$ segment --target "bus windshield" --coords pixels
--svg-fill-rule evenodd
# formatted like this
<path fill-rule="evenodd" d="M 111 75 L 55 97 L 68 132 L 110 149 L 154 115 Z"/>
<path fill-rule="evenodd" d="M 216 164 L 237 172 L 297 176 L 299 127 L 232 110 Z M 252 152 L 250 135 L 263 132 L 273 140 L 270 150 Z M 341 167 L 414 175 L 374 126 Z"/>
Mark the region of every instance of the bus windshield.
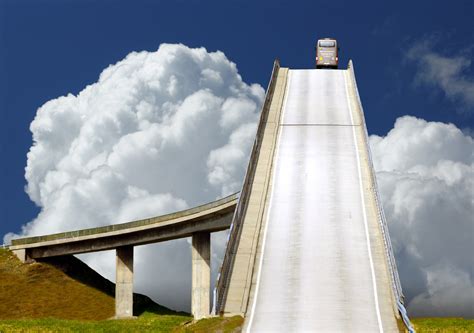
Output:
<path fill-rule="evenodd" d="M 335 47 L 335 42 L 333 41 L 320 41 L 319 44 L 320 47 Z"/>

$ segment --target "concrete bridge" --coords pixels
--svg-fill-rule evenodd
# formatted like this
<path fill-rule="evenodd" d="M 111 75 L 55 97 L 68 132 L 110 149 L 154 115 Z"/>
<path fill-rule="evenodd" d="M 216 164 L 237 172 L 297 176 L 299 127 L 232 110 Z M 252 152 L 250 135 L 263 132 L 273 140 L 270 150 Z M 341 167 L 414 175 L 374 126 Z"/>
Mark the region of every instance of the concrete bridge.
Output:
<path fill-rule="evenodd" d="M 275 61 L 241 193 L 198 208 L 161 217 L 126 224 L 53 235 L 14 240 L 11 247 L 22 260 L 111 249 L 117 249 L 117 276 L 116 317 L 131 317 L 131 303 L 133 271 L 133 246 L 183 237 L 192 236 L 193 270 L 192 314 L 198 319 L 209 315 L 209 233 L 230 228 L 230 234 L 217 284 L 214 306 L 217 313 L 224 315 L 238 314 L 245 317 L 244 331 L 319 331 L 343 332 L 347 331 L 380 332 L 403 331 L 402 319 L 408 329 L 413 332 L 403 304 L 404 299 L 385 218 L 379 196 L 369 146 L 364 114 L 358 92 L 352 62 L 344 70 L 294 70 L 282 67 Z"/>
<path fill-rule="evenodd" d="M 24 262 L 43 258 L 108 250 L 116 250 L 116 294 L 115 301 L 117 318 L 133 317 L 133 260 L 134 246 L 142 245 L 187 237 L 192 237 L 192 314 L 198 319 L 209 316 L 210 310 L 210 233 L 229 229 L 238 198 L 237 193 L 225 198 L 194 208 L 162 216 L 120 224 L 35 237 L 23 238 L 13 240 L 10 249 Z"/>

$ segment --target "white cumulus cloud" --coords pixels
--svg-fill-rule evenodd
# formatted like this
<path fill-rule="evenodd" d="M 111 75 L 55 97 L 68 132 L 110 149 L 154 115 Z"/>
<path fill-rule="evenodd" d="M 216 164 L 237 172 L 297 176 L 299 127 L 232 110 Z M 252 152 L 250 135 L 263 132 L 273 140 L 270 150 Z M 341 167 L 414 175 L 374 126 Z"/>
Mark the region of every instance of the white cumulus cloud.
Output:
<path fill-rule="evenodd" d="M 408 309 L 413 316 L 459 316 L 474 317 L 474 140 L 454 125 L 436 122 L 430 122 L 405 115 L 397 120 L 393 129 L 385 137 L 371 136 L 370 141 L 378 182 L 404 290 L 408 303 Z"/>
<path fill-rule="evenodd" d="M 37 218 L 24 226 L 21 236 L 38 235 L 118 223 L 163 214 L 208 202 L 240 190 L 265 90 L 258 84 L 248 85 L 241 78 L 235 65 L 221 51 L 209 52 L 203 48 L 190 48 L 180 44 L 162 44 L 156 52 L 134 52 L 102 72 L 97 82 L 86 87 L 76 96 L 71 94 L 51 100 L 40 107 L 30 127 L 33 135 L 33 144 L 28 154 L 25 175 L 28 195 L 42 209 Z M 139 247 L 136 254 L 136 289 L 153 297 L 159 302 L 174 308 L 189 310 L 190 293 L 185 291 L 190 288 L 190 251 L 187 239 L 161 244 Z M 114 279 L 115 262 L 111 253 L 82 255 L 82 258 L 109 278 Z M 221 253 L 226 235 L 213 236 L 215 250 Z M 6 235 L 7 241 L 16 235 Z"/>
<path fill-rule="evenodd" d="M 440 89 L 450 100 L 459 101 L 466 107 L 465 111 L 471 111 L 474 106 L 474 81 L 468 72 L 472 62 L 471 59 L 473 57 L 461 54 L 454 54 L 446 55 L 434 50 L 433 40 L 426 40 L 417 43 L 408 50 L 407 55 L 407 59 L 416 63 L 418 67 L 415 78 L 417 83 Z"/>

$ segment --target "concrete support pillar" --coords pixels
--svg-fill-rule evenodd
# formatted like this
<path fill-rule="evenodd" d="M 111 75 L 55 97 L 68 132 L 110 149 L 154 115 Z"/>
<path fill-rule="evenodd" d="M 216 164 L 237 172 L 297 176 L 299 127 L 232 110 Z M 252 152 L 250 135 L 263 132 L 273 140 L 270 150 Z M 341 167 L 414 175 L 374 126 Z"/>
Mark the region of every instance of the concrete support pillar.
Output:
<path fill-rule="evenodd" d="M 28 249 L 20 249 L 16 250 L 12 250 L 13 254 L 15 254 L 19 259 L 22 263 L 31 263 L 35 261 L 35 260 L 30 257 L 30 253 Z"/>
<path fill-rule="evenodd" d="M 116 249 L 116 279 L 115 302 L 115 318 L 129 318 L 133 317 L 133 246 L 124 246 Z"/>
<path fill-rule="evenodd" d="M 192 239 L 192 306 L 191 310 L 195 320 L 198 320 L 209 316 L 210 312 L 210 232 L 201 232 L 193 234 Z"/>
<path fill-rule="evenodd" d="M 18 258 L 22 263 L 25 263 L 27 260 L 27 256 L 26 249 L 17 249 L 19 250 L 14 250 L 12 251 Z"/>

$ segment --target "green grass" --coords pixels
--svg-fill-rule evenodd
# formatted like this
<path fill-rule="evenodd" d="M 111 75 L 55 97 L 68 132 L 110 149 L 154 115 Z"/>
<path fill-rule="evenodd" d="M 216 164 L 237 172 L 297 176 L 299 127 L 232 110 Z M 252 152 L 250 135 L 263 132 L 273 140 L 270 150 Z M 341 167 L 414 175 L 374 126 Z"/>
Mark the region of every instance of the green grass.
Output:
<path fill-rule="evenodd" d="M 463 332 L 470 333 L 474 332 L 474 319 L 452 318 L 411 318 L 411 321 L 415 328 L 418 333 L 465 333 Z"/>
<path fill-rule="evenodd" d="M 158 315 L 154 313 L 145 312 L 136 319 L 121 320 L 86 321 L 51 319 L 38 319 L 8 320 L 0 321 L 0 332 L 39 332 L 43 333 L 48 332 L 144 332 L 196 333 L 205 333 L 212 332 L 229 333 L 240 332 L 243 322 L 243 318 L 239 316 L 227 318 L 213 318 L 205 319 L 190 325 L 191 317 L 184 315 Z M 474 320 L 470 320 L 459 318 L 413 318 L 412 321 L 418 333 L 455 333 L 474 332 Z"/>
<path fill-rule="evenodd" d="M 190 320 L 190 317 L 182 315 L 159 315 L 148 313 L 144 313 L 138 319 L 114 320 L 90 321 L 66 320 L 47 318 L 46 319 L 12 320 L 0 321 L 0 332 L 40 332 L 42 333 L 51 332 L 122 332 L 126 333 L 131 332 L 172 332 L 173 329 Z"/>
<path fill-rule="evenodd" d="M 201 320 L 190 325 L 183 325 L 175 329 L 172 333 L 206 333 L 210 332 L 229 333 L 240 332 L 244 321 L 244 318 L 240 316 L 234 316 L 232 317 L 218 317 L 206 319 Z"/>
<path fill-rule="evenodd" d="M 109 318 L 114 315 L 114 299 L 110 296 L 99 290 L 78 282 L 51 265 L 43 263 L 22 264 L 10 251 L 0 249 L 0 319 L 13 319 L 30 318 L 53 317 L 67 319 L 78 319 L 85 320 Z M 88 307 L 83 306 L 88 303 Z"/>
<path fill-rule="evenodd" d="M 76 320 L 101 320 L 108 319 L 114 316 L 115 310 L 114 296 L 115 292 L 115 285 L 101 276 L 81 261 L 73 256 L 68 256 L 51 258 L 44 261 L 27 264 L 21 263 L 11 251 L 0 249 L 0 320 L 31 319 L 50 318 Z M 159 315 L 189 315 L 182 313 L 178 313 L 157 304 L 146 296 L 134 293 L 134 315 L 138 316 L 145 311 Z"/>
<path fill-rule="evenodd" d="M 183 315 L 158 315 L 146 312 L 136 319 L 93 321 L 63 320 L 48 318 L 45 319 L 13 320 L 0 321 L 0 332 L 10 333 L 25 332 L 36 332 L 40 333 L 53 332 L 97 332 L 101 333 L 114 332 L 122 333 L 137 332 L 159 332 L 182 333 L 207 333 L 211 332 L 228 333 L 233 333 L 240 332 L 243 322 L 243 318 L 239 316 L 224 318 L 224 317 L 204 319 L 191 324 L 191 317 Z"/>

